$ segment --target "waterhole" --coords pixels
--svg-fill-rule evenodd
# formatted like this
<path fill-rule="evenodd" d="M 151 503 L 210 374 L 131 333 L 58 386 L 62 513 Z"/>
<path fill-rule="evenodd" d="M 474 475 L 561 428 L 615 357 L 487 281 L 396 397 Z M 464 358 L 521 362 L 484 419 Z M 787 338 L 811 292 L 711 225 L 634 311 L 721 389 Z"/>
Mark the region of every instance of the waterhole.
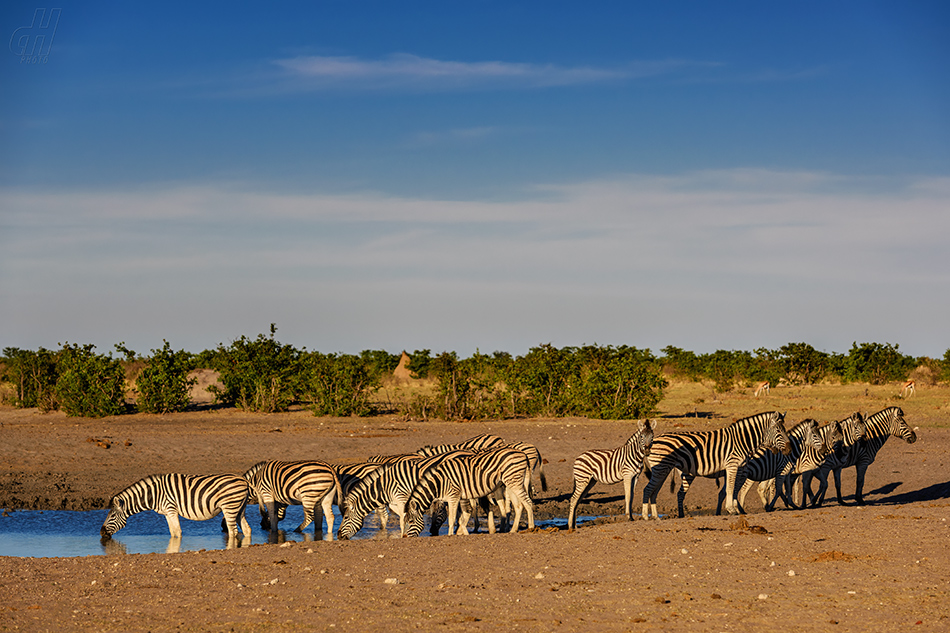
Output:
<path fill-rule="evenodd" d="M 29 557 L 66 557 L 119 554 L 171 553 L 189 551 L 227 549 L 228 537 L 222 531 L 219 517 L 206 521 L 191 521 L 181 517 L 182 538 L 170 539 L 165 517 L 149 510 L 129 517 L 126 526 L 108 541 L 100 542 L 99 532 L 108 511 L 24 511 L 2 510 L 0 514 L 0 556 Z M 312 526 L 304 533 L 297 533 L 292 530 L 304 520 L 302 506 L 289 506 L 276 542 L 312 542 L 314 538 Z M 382 530 L 375 515 L 369 515 L 364 522 L 364 526 L 354 539 L 399 537 L 398 516 L 391 515 L 386 532 Z M 269 544 L 270 533 L 260 528 L 259 513 L 256 505 L 249 505 L 248 518 L 252 533 L 250 541 L 241 539 L 239 546 Z M 566 526 L 566 518 L 535 522 L 539 528 Z M 335 511 L 334 530 L 340 526 L 341 518 Z M 578 517 L 579 522 L 593 520 L 598 517 Z M 429 535 L 427 526 L 422 536 Z M 486 530 L 483 521 L 481 531 Z"/>

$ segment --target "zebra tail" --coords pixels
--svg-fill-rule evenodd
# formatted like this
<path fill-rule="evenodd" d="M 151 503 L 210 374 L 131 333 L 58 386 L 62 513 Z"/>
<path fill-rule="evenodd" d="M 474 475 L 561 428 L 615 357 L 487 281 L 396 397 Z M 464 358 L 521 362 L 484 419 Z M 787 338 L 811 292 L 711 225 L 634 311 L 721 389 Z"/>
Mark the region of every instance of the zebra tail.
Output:
<path fill-rule="evenodd" d="M 541 486 L 542 491 L 547 491 L 548 489 L 546 479 L 543 468 L 543 461 L 539 465 L 539 475 Z"/>

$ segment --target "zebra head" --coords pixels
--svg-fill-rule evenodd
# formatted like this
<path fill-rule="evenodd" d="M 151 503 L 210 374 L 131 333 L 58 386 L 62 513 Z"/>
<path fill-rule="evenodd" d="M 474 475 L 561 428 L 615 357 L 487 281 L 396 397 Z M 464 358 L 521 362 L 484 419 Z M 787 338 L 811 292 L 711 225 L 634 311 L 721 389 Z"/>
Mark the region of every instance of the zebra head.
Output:
<path fill-rule="evenodd" d="M 404 536 L 409 537 L 417 536 L 422 533 L 424 526 L 424 514 L 422 505 L 417 499 L 410 499 L 405 508 L 405 520 L 406 530 Z"/>
<path fill-rule="evenodd" d="M 646 457 L 650 452 L 655 435 L 656 421 L 647 419 L 638 421 L 638 430 L 627 440 L 627 444 L 634 446 L 638 453 Z"/>
<path fill-rule="evenodd" d="M 806 426 L 803 446 L 809 448 L 816 450 L 823 450 L 824 442 L 819 429 L 818 421 L 814 419 L 810 419 L 805 422 Z"/>
<path fill-rule="evenodd" d="M 354 536 L 362 528 L 363 518 L 354 508 L 354 502 L 351 494 L 346 498 L 340 508 L 342 519 L 340 527 L 337 535 L 339 540 L 348 540 Z"/>
<path fill-rule="evenodd" d="M 840 422 L 843 435 L 842 446 L 852 446 L 865 437 L 867 431 L 867 427 L 864 416 L 859 412 L 855 412 Z"/>
<path fill-rule="evenodd" d="M 772 412 L 764 438 L 763 445 L 776 454 L 781 453 L 788 456 L 791 452 L 791 441 L 786 430 L 784 425 L 785 413 Z"/>
<path fill-rule="evenodd" d="M 111 539 L 112 535 L 125 527 L 128 517 L 133 513 L 128 506 L 128 501 L 121 493 L 110 499 L 109 512 L 100 531 L 101 539 L 106 540 Z"/>
<path fill-rule="evenodd" d="M 917 438 L 915 430 L 910 428 L 904 419 L 901 407 L 891 407 L 888 411 L 890 419 L 890 434 L 896 437 L 903 439 L 909 444 L 916 442 Z"/>
<path fill-rule="evenodd" d="M 818 449 L 825 454 L 832 453 L 837 445 L 844 443 L 844 434 L 841 422 L 836 421 L 828 425 L 828 427 L 824 434 L 824 440 L 821 447 Z"/>

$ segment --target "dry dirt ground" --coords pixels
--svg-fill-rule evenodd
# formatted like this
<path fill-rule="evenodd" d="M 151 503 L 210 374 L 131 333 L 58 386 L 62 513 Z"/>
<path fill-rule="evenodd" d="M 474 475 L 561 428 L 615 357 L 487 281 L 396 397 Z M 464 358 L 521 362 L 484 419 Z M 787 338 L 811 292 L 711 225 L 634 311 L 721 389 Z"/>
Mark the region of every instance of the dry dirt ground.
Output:
<path fill-rule="evenodd" d="M 854 471 L 844 476 L 845 507 L 832 498 L 822 509 L 764 512 L 754 493 L 749 495 L 747 522 L 709 515 L 717 492 L 714 481 L 698 478 L 686 499 L 691 518 L 627 521 L 622 515 L 623 486 L 596 486 L 580 513 L 614 517 L 573 531 L 550 529 L 531 533 L 275 544 L 216 551 L 70 558 L 0 558 L 0 631 L 259 631 L 494 630 L 500 627 L 530 631 L 746 631 L 769 627 L 829 631 L 949 631 L 950 622 L 950 387 L 932 387 L 903 402 L 895 399 L 895 387 L 850 386 L 776 390 L 762 399 L 743 393 L 717 395 L 699 385 L 675 386 L 659 407 L 660 432 L 715 428 L 760 410 L 786 410 L 789 425 L 804 418 L 839 419 L 856 409 L 869 414 L 894 403 L 903 406 L 908 424 L 920 427 L 916 444 L 890 439 L 867 474 L 865 507 L 853 506 Z M 132 415 L 99 420 L 68 418 L 62 414 L 0 408 L 0 508 L 75 509 L 104 508 L 110 495 L 142 476 L 159 472 L 239 472 L 262 458 L 356 461 L 373 454 L 412 451 L 425 444 L 458 441 L 486 431 L 537 445 L 544 457 L 549 490 L 537 493 L 537 517 L 566 516 L 572 484 L 571 461 L 585 449 L 618 447 L 633 431 L 631 422 L 572 419 L 450 423 L 386 418 L 316 418 L 304 410 L 266 416 L 212 408 L 164 416 Z M 661 512 L 674 510 L 675 498 L 666 486 L 660 496 Z M 643 481 L 634 497 L 638 508 Z"/>

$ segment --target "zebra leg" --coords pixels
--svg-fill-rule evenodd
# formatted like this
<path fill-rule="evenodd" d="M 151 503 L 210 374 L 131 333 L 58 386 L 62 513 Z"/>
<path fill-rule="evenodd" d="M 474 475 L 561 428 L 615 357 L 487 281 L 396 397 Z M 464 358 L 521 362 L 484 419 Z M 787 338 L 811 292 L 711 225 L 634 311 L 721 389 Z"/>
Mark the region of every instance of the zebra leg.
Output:
<path fill-rule="evenodd" d="M 334 516 L 332 510 L 335 495 L 332 490 L 331 492 L 325 495 L 321 503 L 323 513 L 326 519 L 327 527 L 326 540 L 332 541 L 333 539 L 335 517 Z M 323 523 L 322 519 L 315 527 L 315 540 L 317 537 L 318 526 L 322 531 Z"/>
<path fill-rule="evenodd" d="M 823 504 L 828 486 L 828 476 L 831 471 L 820 471 L 817 477 L 819 481 L 818 489 L 813 497 L 814 501 L 811 505 L 813 507 L 819 507 Z"/>
<path fill-rule="evenodd" d="M 636 477 L 632 472 L 624 478 L 624 489 L 625 495 L 624 506 L 625 512 L 629 520 L 633 520 L 632 501 L 632 496 L 636 479 Z"/>
<path fill-rule="evenodd" d="M 458 522 L 457 533 L 466 535 L 470 534 L 467 526 L 473 510 L 473 507 L 471 501 L 463 498 L 460 502 L 460 508 Z"/>
<path fill-rule="evenodd" d="M 841 475 L 842 469 L 838 468 L 833 471 L 836 490 L 837 500 L 840 505 L 845 505 L 845 502 L 843 500 L 842 494 Z"/>
<path fill-rule="evenodd" d="M 442 525 L 444 525 L 447 519 L 447 512 L 445 503 L 435 499 L 430 506 L 430 536 L 438 536 Z"/>
<path fill-rule="evenodd" d="M 722 514 L 722 509 L 725 502 L 726 492 L 724 486 L 719 486 L 718 497 L 716 512 L 715 514 L 718 516 Z"/>
<path fill-rule="evenodd" d="M 449 521 L 448 524 L 448 535 L 455 535 L 456 531 L 455 526 L 460 503 L 460 498 L 455 498 L 446 501 L 448 512 Z M 466 532 L 467 534 L 467 527 Z"/>
<path fill-rule="evenodd" d="M 239 514 L 243 519 L 243 508 L 237 512 L 223 511 L 223 520 L 226 525 L 226 530 L 228 534 L 229 541 L 237 538 L 238 534 L 238 518 Z"/>
<path fill-rule="evenodd" d="M 740 513 L 745 514 L 744 505 L 745 499 L 748 493 L 756 484 L 752 479 L 745 479 L 740 487 L 737 482 L 737 487 L 739 491 L 736 495 L 735 503 Z"/>
<path fill-rule="evenodd" d="M 577 506 L 583 497 L 593 486 L 596 482 L 594 478 L 590 477 L 586 482 L 582 483 L 577 479 L 574 480 L 574 487 L 570 503 L 568 521 L 568 529 L 572 530 L 576 529 L 576 512 Z"/>
<path fill-rule="evenodd" d="M 681 484 L 677 494 L 678 506 L 678 514 L 679 518 L 685 518 L 685 497 L 691 484 L 695 477 L 692 475 L 688 475 L 684 473 L 681 473 Z"/>
<path fill-rule="evenodd" d="M 735 498 L 735 491 L 737 476 L 737 468 L 734 466 L 731 467 L 727 466 L 726 471 L 725 485 L 726 489 L 726 500 L 725 507 L 727 512 L 732 515 L 739 514 L 738 504 Z"/>
<path fill-rule="evenodd" d="M 669 470 L 663 471 L 658 468 L 653 468 L 649 480 L 644 488 L 643 495 L 642 518 L 647 520 L 652 513 L 652 518 L 658 519 L 656 503 L 659 490 L 666 478 L 669 474 Z"/>
<path fill-rule="evenodd" d="M 276 500 L 272 499 L 266 503 L 266 509 L 262 507 L 262 512 L 266 513 L 264 518 L 262 518 L 262 527 L 264 527 L 263 523 L 265 518 L 268 523 L 267 527 L 272 535 L 277 534 L 278 528 L 277 505 Z"/>
<path fill-rule="evenodd" d="M 180 539 L 182 535 L 178 513 L 171 511 L 165 515 L 171 538 Z"/>
<path fill-rule="evenodd" d="M 862 464 L 860 463 L 856 465 L 856 482 L 855 497 L 857 505 L 861 506 L 866 505 L 863 496 L 863 490 L 866 472 L 869 464 Z"/>

